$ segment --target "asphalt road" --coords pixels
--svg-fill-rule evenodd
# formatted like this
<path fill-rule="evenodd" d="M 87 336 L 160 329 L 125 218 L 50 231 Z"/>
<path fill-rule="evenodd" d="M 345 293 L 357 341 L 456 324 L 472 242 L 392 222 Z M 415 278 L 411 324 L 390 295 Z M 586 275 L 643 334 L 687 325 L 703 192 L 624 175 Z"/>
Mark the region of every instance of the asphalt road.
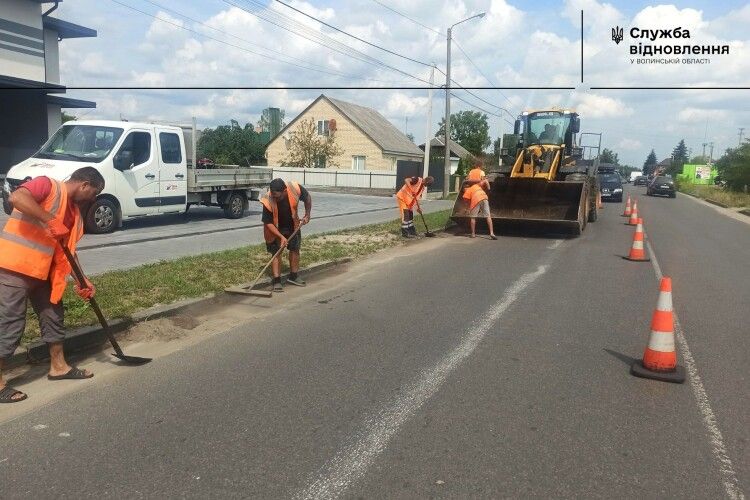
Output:
<path fill-rule="evenodd" d="M 621 205 L 607 204 L 600 220 L 575 239 L 504 237 L 497 241 L 446 236 L 377 255 L 341 275 L 324 278 L 264 302 L 250 298 L 225 310 L 223 315 L 259 314 L 223 333 L 200 337 L 210 320 L 193 330 L 193 343 L 179 343 L 142 368 L 103 367 L 91 381 L 62 382 L 61 389 L 76 386 L 75 392 L 41 401 L 0 424 L 0 498 L 152 498 L 156 497 L 351 498 L 550 498 L 741 498 L 750 483 L 747 306 L 750 301 L 750 226 L 681 195 L 676 200 L 639 197 L 639 205 L 658 265 L 624 261 L 634 232 L 624 224 Z M 673 278 L 675 310 L 679 319 L 679 361 L 689 366 L 690 379 L 681 386 L 631 377 L 628 364 L 643 353 L 658 292 L 657 269 Z M 52 383 L 39 380 L 21 385 L 30 391 Z M 148 352 L 148 345 L 135 345 L 136 355 Z"/>

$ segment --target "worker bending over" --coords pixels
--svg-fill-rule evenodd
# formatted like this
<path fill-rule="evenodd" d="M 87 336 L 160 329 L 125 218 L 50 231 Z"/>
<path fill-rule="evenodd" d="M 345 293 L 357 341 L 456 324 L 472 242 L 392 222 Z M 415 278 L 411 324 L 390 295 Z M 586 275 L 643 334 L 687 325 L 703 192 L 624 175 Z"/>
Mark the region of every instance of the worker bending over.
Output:
<path fill-rule="evenodd" d="M 285 183 L 281 178 L 271 180 L 269 191 L 260 200 L 263 206 L 262 222 L 264 223 L 264 235 L 267 251 L 274 256 L 282 247 L 287 247 L 289 251 L 289 261 L 290 271 L 287 282 L 297 286 L 306 286 L 305 281 L 298 276 L 301 244 L 301 230 L 295 233 L 295 230 L 308 223 L 310 219 L 312 203 L 310 194 L 302 185 L 293 181 Z M 273 285 L 273 292 L 283 292 L 280 275 L 281 269 L 281 253 L 272 261 Z M 300 220 L 298 216 L 298 207 L 300 199 L 305 207 L 305 216 Z M 289 239 L 293 233 L 294 237 Z"/>
<path fill-rule="evenodd" d="M 91 378 L 93 373 L 69 365 L 64 357 L 63 344 L 65 334 L 62 297 L 72 268 L 61 246 L 65 245 L 75 256 L 76 245 L 84 233 L 81 208 L 89 205 L 104 188 L 105 180 L 93 166 L 75 170 L 67 181 L 62 182 L 43 176 L 27 181 L 11 194 L 9 200 L 13 210 L 0 235 L 0 403 L 13 403 L 26 399 L 27 395 L 5 384 L 1 372 L 5 360 L 13 354 L 25 330 L 27 298 L 38 318 L 42 340 L 48 344 L 50 356 L 49 380 Z M 86 301 L 95 295 L 94 287 L 87 279 L 85 288 L 75 285 L 75 292 Z"/>
<path fill-rule="evenodd" d="M 469 203 L 470 213 L 469 212 L 470 220 L 471 238 L 476 238 L 476 219 L 482 217 L 486 218 L 491 240 L 498 240 L 494 233 L 492 218 L 490 215 L 490 208 L 487 194 L 490 189 L 489 180 L 483 179 L 470 185 L 464 189 L 463 195 L 463 199 Z"/>
<path fill-rule="evenodd" d="M 404 238 L 412 238 L 417 236 L 416 229 L 413 220 L 414 216 L 412 209 L 416 203 L 418 213 L 422 213 L 421 209 L 418 204 L 418 200 L 424 190 L 434 182 L 434 178 L 430 176 L 425 178 L 415 176 L 405 178 L 404 184 L 396 194 L 401 218 L 401 233 Z"/>

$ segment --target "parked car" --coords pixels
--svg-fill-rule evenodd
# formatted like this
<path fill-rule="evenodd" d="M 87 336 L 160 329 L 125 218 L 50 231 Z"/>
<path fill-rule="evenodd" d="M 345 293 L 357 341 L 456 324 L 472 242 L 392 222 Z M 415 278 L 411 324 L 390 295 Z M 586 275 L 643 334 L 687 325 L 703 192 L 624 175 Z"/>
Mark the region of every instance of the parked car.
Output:
<path fill-rule="evenodd" d="M 647 186 L 648 184 L 648 178 L 645 176 L 637 176 L 633 182 L 634 187 L 635 186 L 641 186 L 639 185 Z"/>
<path fill-rule="evenodd" d="M 671 198 L 676 198 L 676 191 L 672 176 L 658 176 L 648 185 L 646 193 L 648 196 L 659 195 L 667 195 Z"/>
<path fill-rule="evenodd" d="M 601 192 L 602 201 L 612 201 L 621 202 L 623 198 L 623 188 L 620 176 L 616 173 L 599 173 L 599 179 L 601 188 L 600 192 Z"/>

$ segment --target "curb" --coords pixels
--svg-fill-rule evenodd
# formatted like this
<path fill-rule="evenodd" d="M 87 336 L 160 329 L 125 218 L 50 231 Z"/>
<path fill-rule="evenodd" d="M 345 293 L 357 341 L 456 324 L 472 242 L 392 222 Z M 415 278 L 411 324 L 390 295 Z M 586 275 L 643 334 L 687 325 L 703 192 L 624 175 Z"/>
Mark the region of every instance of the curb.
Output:
<path fill-rule="evenodd" d="M 169 304 L 158 305 L 133 313 L 130 317 L 108 320 L 110 331 L 115 338 L 137 323 L 176 315 L 190 307 L 211 305 L 227 299 L 228 295 L 224 292 L 210 293 L 203 297 L 185 299 Z M 67 355 L 108 344 L 107 336 L 101 326 L 93 325 L 69 330 L 64 341 L 65 351 Z M 45 342 L 38 341 L 31 344 L 23 351 L 15 353 L 5 360 L 5 368 L 9 369 L 25 364 L 37 364 L 49 359 L 48 348 Z M 306 275 L 314 275 L 347 263 L 352 262 L 353 258 L 345 258 L 336 260 L 322 262 L 299 270 Z M 271 278 L 265 278 L 257 283 L 266 285 L 271 283 Z"/>
<path fill-rule="evenodd" d="M 706 198 L 703 200 L 709 203 L 720 207 L 729 209 L 731 207 L 725 204 L 715 200 L 713 200 L 709 198 Z"/>

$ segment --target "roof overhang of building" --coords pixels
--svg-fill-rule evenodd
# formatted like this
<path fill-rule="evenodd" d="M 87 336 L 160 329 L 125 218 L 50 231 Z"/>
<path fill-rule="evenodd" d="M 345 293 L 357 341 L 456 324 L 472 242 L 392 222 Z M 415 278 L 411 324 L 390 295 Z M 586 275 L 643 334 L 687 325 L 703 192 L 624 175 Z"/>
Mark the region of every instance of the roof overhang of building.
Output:
<path fill-rule="evenodd" d="M 76 108 L 80 109 L 87 108 L 96 108 L 96 103 L 92 101 L 88 101 L 55 95 L 53 96 L 48 96 L 47 100 L 48 104 L 52 104 L 59 105 L 63 108 Z"/>
<path fill-rule="evenodd" d="M 0 75 L 0 88 L 23 89 L 37 89 L 42 92 L 47 93 L 66 93 L 66 87 L 62 85 L 51 83 L 13 77 L 5 75 Z"/>
<path fill-rule="evenodd" d="M 46 16 L 44 18 L 43 25 L 45 29 L 56 31 L 60 39 L 95 37 L 97 36 L 97 31 L 93 29 L 82 26 L 57 18 Z"/>

